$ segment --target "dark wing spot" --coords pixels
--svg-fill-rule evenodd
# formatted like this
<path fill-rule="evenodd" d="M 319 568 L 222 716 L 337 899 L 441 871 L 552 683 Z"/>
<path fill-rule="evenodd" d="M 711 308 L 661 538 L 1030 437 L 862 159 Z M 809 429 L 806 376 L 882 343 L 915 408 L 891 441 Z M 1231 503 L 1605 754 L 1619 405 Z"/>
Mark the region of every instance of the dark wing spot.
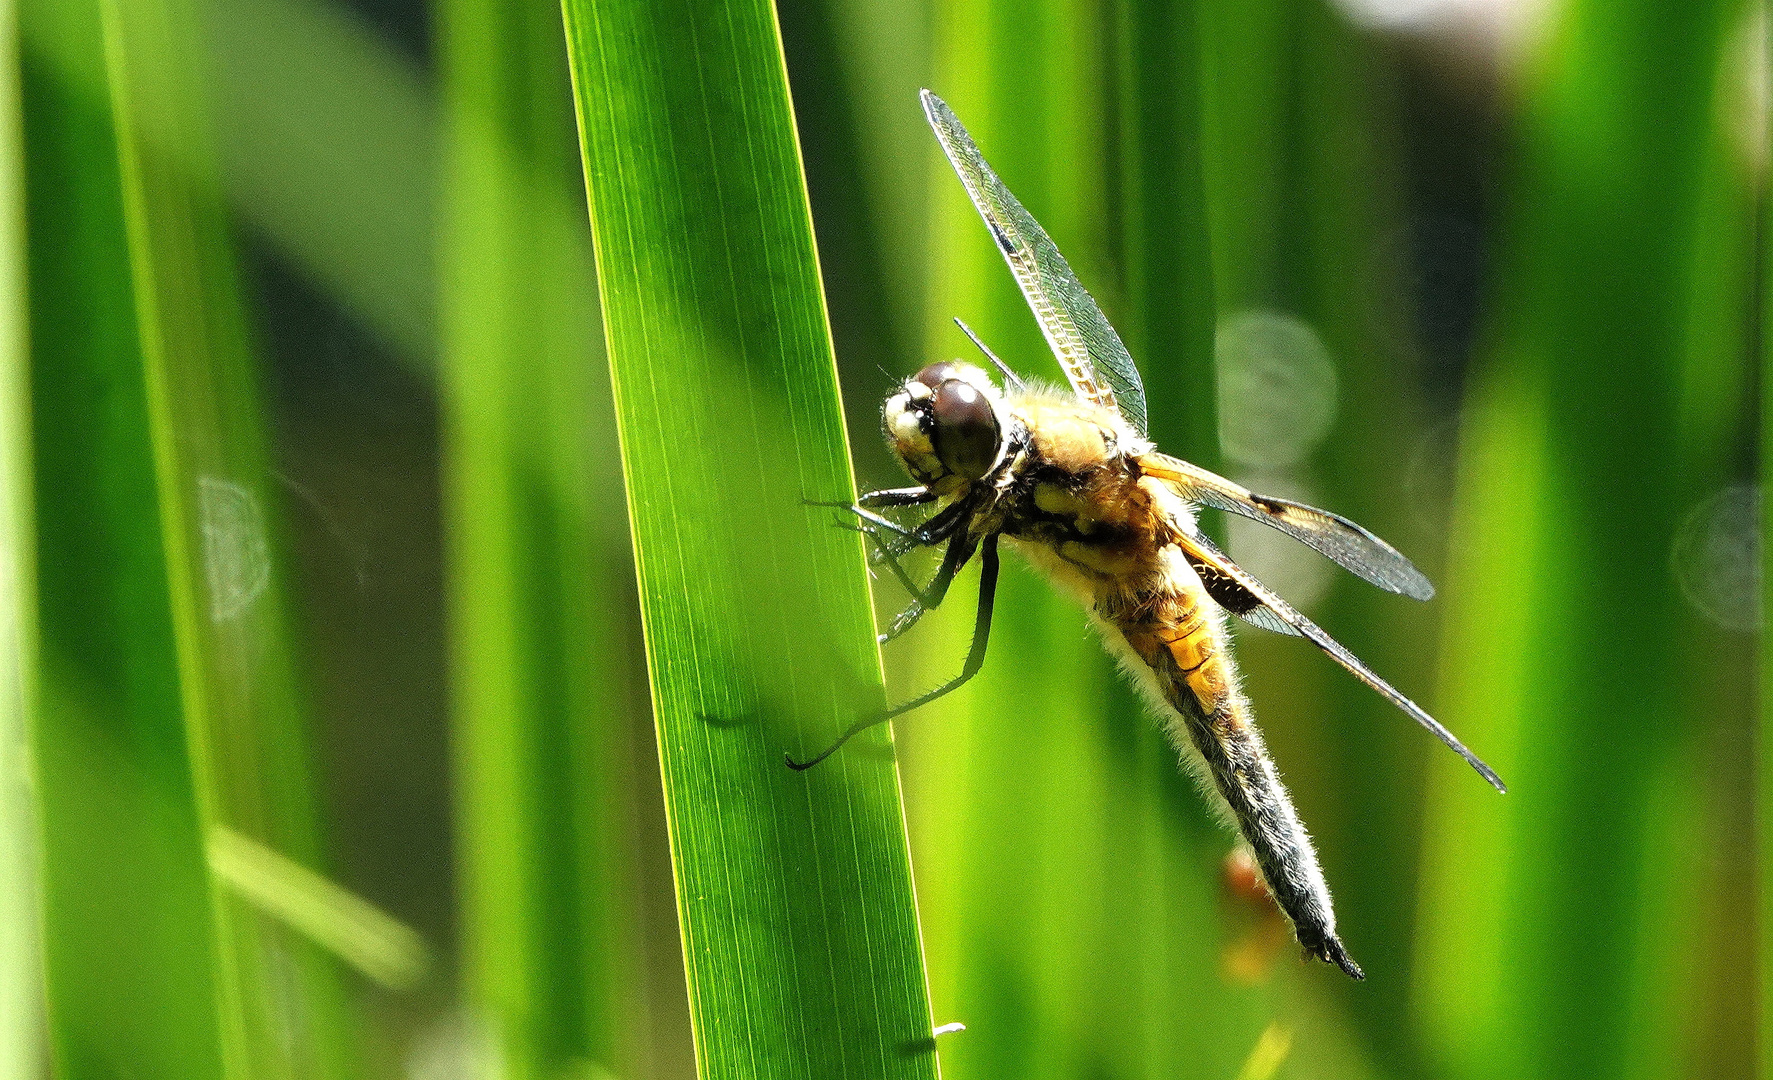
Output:
<path fill-rule="evenodd" d="M 1221 606 L 1234 614 L 1241 616 L 1261 606 L 1263 602 L 1259 597 L 1211 564 L 1190 556 L 1189 561 L 1209 595 Z"/>
<path fill-rule="evenodd" d="M 994 239 L 1002 251 L 1007 255 L 1013 257 L 1018 256 L 1018 250 L 1008 235 L 998 223 L 988 219 L 987 222 Z"/>

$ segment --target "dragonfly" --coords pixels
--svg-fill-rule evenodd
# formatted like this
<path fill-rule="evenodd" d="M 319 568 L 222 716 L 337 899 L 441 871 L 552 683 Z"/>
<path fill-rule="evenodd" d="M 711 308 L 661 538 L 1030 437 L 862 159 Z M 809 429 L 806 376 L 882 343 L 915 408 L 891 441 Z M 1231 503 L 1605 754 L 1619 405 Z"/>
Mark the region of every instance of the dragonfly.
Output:
<path fill-rule="evenodd" d="M 1068 392 L 1025 381 L 956 319 L 1004 381 L 1000 388 L 982 368 L 958 361 L 931 363 L 891 392 L 882 406 L 883 433 L 915 485 L 869 492 L 843 507 L 872 542 L 874 561 L 890 570 L 913 599 L 879 636 L 882 644 L 901 635 L 943 602 L 956 576 L 976 555 L 981 565 L 973 638 L 959 675 L 916 698 L 858 720 L 821 754 L 788 765 L 804 770 L 827 758 L 858 732 L 927 704 L 961 687 L 980 670 L 988 650 L 1001 544 L 1013 549 L 1084 606 L 1108 648 L 1139 682 L 1179 755 L 1248 843 L 1264 882 L 1307 956 L 1330 962 L 1355 979 L 1365 978 L 1337 934 L 1332 902 L 1315 850 L 1266 749 L 1240 682 L 1224 612 L 1267 631 L 1304 638 L 1435 735 L 1500 792 L 1507 788 L 1497 774 L 1441 724 L 1224 553 L 1199 526 L 1196 511 L 1203 506 L 1256 520 L 1309 546 L 1375 586 L 1419 601 L 1433 597 L 1433 585 L 1403 554 L 1361 526 L 1328 511 L 1260 494 L 1186 461 L 1159 452 L 1148 436 L 1146 399 L 1138 369 L 1119 336 L 1042 227 L 998 178 L 947 103 L 924 89 L 922 106 L 937 139 L 1005 259 L 1069 384 Z M 919 548 L 942 549 L 940 564 L 927 584 L 918 584 L 900 560 Z M 907 525 L 883 512 L 899 508 L 934 508 L 921 522 Z"/>

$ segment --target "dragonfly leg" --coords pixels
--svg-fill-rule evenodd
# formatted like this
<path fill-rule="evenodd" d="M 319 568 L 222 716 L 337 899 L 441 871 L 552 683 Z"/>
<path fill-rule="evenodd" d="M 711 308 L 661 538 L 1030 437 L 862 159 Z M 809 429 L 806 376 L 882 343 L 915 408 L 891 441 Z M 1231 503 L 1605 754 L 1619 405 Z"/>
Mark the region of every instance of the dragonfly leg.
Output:
<path fill-rule="evenodd" d="M 974 545 L 963 535 L 956 535 L 950 541 L 942 562 L 929 586 L 924 589 L 917 588 L 899 566 L 895 557 L 888 555 L 885 561 L 894 568 L 912 596 L 912 602 L 894 618 L 887 631 L 879 635 L 879 644 L 886 644 L 909 630 L 928 611 L 939 607 L 959 570 L 971 556 Z"/>
<path fill-rule="evenodd" d="M 871 510 L 870 506 L 885 507 L 919 505 L 935 501 L 938 497 L 924 488 L 883 489 L 865 494 L 854 504 L 813 500 L 802 500 L 807 505 L 840 509 L 852 514 L 866 524 L 863 532 L 884 531 L 892 534 L 898 539 L 893 545 L 879 544 L 894 554 L 902 554 L 916 547 L 931 546 L 945 541 L 971 517 L 973 498 L 962 498 L 913 527 L 901 525 Z"/>
<path fill-rule="evenodd" d="M 925 504 L 936 501 L 937 495 L 924 486 L 893 489 L 885 489 L 864 493 L 858 497 L 855 505 L 870 508 L 900 507 Z"/>
<path fill-rule="evenodd" d="M 837 504 L 838 508 L 845 509 L 876 530 L 884 530 L 892 533 L 904 540 L 915 540 L 918 534 L 916 530 L 899 524 L 879 514 L 858 505 Z"/>
<path fill-rule="evenodd" d="M 980 591 L 972 644 L 960 674 L 942 685 L 915 698 L 877 714 L 859 719 L 832 744 L 816 756 L 804 762 L 796 762 L 791 755 L 785 758 L 789 767 L 797 771 L 804 771 L 823 761 L 858 733 L 934 701 L 965 684 L 979 672 L 987 651 L 1000 561 L 996 549 L 997 534 L 986 535 L 981 548 L 981 566 Z"/>
<path fill-rule="evenodd" d="M 907 592 L 916 599 L 925 596 L 925 590 L 912 579 L 899 560 L 899 556 L 906 553 L 906 549 L 897 546 L 882 538 L 876 530 L 864 526 L 857 529 L 868 537 L 873 546 L 870 556 L 870 562 L 886 565 Z"/>

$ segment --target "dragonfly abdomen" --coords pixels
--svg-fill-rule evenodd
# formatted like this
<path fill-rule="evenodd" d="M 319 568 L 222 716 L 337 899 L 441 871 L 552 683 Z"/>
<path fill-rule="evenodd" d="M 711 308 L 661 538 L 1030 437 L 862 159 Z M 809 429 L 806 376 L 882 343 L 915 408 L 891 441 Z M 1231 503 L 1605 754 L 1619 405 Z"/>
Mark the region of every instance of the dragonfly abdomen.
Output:
<path fill-rule="evenodd" d="M 1146 669 L 1154 689 L 1175 713 L 1167 720 L 1173 742 L 1198 754 L 1248 843 L 1278 905 L 1293 923 L 1299 941 L 1309 954 L 1337 965 L 1354 978 L 1364 977 L 1337 937 L 1331 900 L 1313 846 L 1270 759 L 1247 702 L 1239 690 L 1227 638 L 1210 601 L 1197 584 L 1191 582 L 1165 595 L 1145 598 L 1108 618 Z"/>

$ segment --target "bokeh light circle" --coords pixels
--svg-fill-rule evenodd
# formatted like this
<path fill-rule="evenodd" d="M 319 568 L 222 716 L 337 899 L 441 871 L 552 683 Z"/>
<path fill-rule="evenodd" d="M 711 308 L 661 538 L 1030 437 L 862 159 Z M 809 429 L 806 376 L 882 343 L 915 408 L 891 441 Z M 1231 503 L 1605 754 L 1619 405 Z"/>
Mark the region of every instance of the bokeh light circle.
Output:
<path fill-rule="evenodd" d="M 1761 489 L 1754 484 L 1731 485 L 1700 503 L 1687 514 L 1676 534 L 1672 555 L 1673 571 L 1686 599 L 1708 619 L 1729 629 L 1752 633 L 1763 626 L 1761 551 Z"/>
<path fill-rule="evenodd" d="M 1299 463 L 1325 438 L 1335 420 L 1337 408 L 1337 373 L 1328 351 L 1315 331 L 1299 318 L 1279 311 L 1252 309 L 1232 314 L 1221 321 L 1216 336 L 1220 441 L 1223 453 L 1234 463 L 1256 469 L 1279 470 Z"/>

